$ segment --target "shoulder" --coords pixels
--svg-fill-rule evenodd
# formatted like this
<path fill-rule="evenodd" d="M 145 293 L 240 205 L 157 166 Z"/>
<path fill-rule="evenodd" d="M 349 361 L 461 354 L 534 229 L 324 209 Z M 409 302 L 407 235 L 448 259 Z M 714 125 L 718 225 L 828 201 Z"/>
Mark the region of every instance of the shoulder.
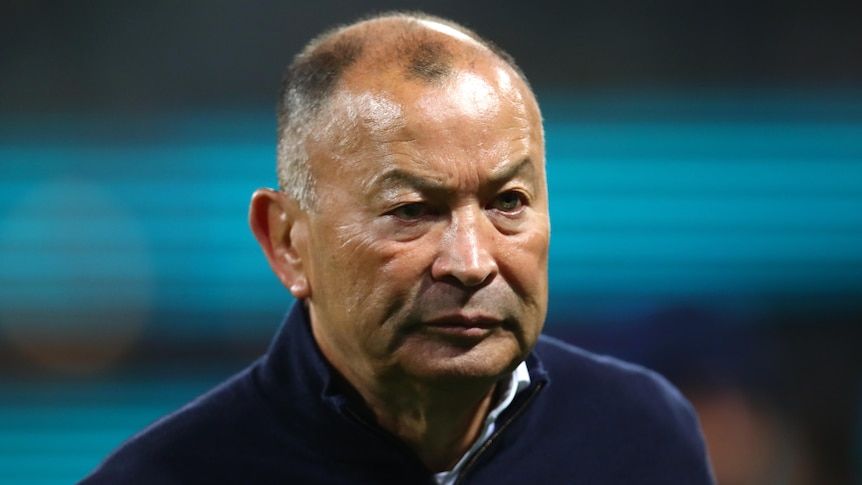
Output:
<path fill-rule="evenodd" d="M 687 401 L 678 390 L 661 375 L 640 365 L 609 356 L 597 354 L 549 336 L 541 335 L 534 351 L 555 387 L 560 387 L 580 393 L 588 392 L 595 398 L 619 399 L 624 397 L 657 400 L 660 405 L 679 406 L 690 409 Z"/>
<path fill-rule="evenodd" d="M 661 375 L 642 366 L 608 356 L 599 355 L 544 335 L 535 347 L 534 354 L 547 376 L 547 386 L 542 392 L 542 413 L 552 421 L 547 427 L 549 435 L 556 435 L 560 441 L 595 458 L 596 463 L 627 463 L 627 469 L 652 476 L 709 477 L 705 446 L 695 411 L 685 397 Z M 689 481 L 685 478 L 684 483 L 709 483 L 708 479 Z"/>
<path fill-rule="evenodd" d="M 237 461 L 236 451 L 246 449 L 252 452 L 256 440 L 265 441 L 268 413 L 262 400 L 255 396 L 252 367 L 233 377 L 174 412 L 160 419 L 130 438 L 107 457 L 92 474 L 83 480 L 81 484 L 120 483 L 189 483 L 189 471 L 195 470 L 194 481 L 207 480 L 207 470 L 219 469 L 215 464 L 220 464 L 220 473 L 225 473 L 225 464 Z"/>

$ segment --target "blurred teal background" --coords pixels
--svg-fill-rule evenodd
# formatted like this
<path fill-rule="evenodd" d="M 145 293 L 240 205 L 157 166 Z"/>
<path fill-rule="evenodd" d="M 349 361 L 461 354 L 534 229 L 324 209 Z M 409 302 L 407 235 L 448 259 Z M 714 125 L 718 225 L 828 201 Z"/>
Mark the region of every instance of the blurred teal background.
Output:
<path fill-rule="evenodd" d="M 270 271 L 246 224 L 247 204 L 254 188 L 275 185 L 275 94 L 281 69 L 306 40 L 323 28 L 373 9 L 422 8 L 463 21 L 512 51 L 535 85 L 545 119 L 552 217 L 551 302 L 546 331 L 582 346 L 646 364 L 663 372 L 691 398 L 700 414 L 716 470 L 722 484 L 775 483 L 862 483 L 862 102 L 862 34 L 854 27 L 859 8 L 762 2 L 693 6 L 670 2 L 647 10 L 634 0 L 617 5 L 530 5 L 440 2 L 329 2 L 316 6 L 263 2 L 253 9 L 229 2 L 120 7 L 104 0 L 85 7 L 56 2 L 10 2 L 0 6 L 0 484 L 75 483 L 125 438 L 232 374 L 263 352 L 292 300 Z"/>
<path fill-rule="evenodd" d="M 770 97 L 764 101 L 743 93 L 705 94 L 664 97 L 646 94 L 618 102 L 614 98 L 580 100 L 574 95 L 544 95 L 553 228 L 551 287 L 562 297 L 553 300 L 551 323 L 636 305 L 685 302 L 746 308 L 777 306 L 805 311 L 819 301 L 835 303 L 834 311 L 857 311 L 862 287 L 862 99 L 856 94 Z M 35 332 L 34 319 L 53 333 L 57 316 L 83 311 L 88 317 L 76 321 L 84 330 L 119 312 L 143 325 L 140 330 L 160 339 L 191 339 L 199 344 L 270 335 L 280 312 L 289 305 L 288 295 L 272 276 L 244 219 L 251 192 L 257 187 L 274 185 L 274 120 L 270 111 L 178 114 L 139 118 L 85 117 L 4 121 L 3 131 L 15 134 L 2 145 L 0 263 L 3 288 L 0 305 L 7 321 L 27 320 L 26 332 Z M 234 328 L 240 315 L 269 316 L 244 322 L 240 331 Z"/>
<path fill-rule="evenodd" d="M 0 172 L 0 309 L 4 366 L 9 376 L 0 383 L 0 476 L 7 483 L 66 483 L 82 476 L 127 436 L 221 380 L 263 350 L 291 301 L 272 274 L 246 225 L 247 202 L 254 188 L 273 185 L 274 119 L 264 111 L 179 114 L 138 118 L 87 116 L 4 120 Z M 862 97 L 807 93 L 754 99 L 750 93 L 701 93 L 580 99 L 573 95 L 540 95 L 545 108 L 549 183 L 552 196 L 551 308 L 547 330 L 579 343 L 611 326 L 624 333 L 657 310 L 682 306 L 732 314 L 754 326 L 765 314 L 776 320 L 788 313 L 819 326 L 822 319 L 859 321 L 862 277 Z"/>

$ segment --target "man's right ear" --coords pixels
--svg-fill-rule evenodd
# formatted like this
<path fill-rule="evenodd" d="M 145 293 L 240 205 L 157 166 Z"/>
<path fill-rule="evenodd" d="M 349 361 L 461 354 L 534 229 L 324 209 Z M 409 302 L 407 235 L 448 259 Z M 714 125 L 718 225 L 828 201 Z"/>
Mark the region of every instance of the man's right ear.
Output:
<path fill-rule="evenodd" d="M 251 200 L 249 212 L 249 223 L 252 231 L 267 258 L 272 269 L 284 286 L 298 299 L 310 297 L 311 291 L 303 255 L 307 254 L 305 250 L 308 244 L 307 221 L 305 214 L 294 200 L 282 192 L 270 189 L 262 188 L 254 192 Z"/>

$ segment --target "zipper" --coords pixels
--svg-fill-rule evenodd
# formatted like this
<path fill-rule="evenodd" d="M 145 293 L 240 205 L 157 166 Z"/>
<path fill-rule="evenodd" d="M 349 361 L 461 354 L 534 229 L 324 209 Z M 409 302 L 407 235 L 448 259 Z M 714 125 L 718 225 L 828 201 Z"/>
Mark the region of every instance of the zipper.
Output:
<path fill-rule="evenodd" d="M 518 408 L 514 414 L 501 425 L 494 432 L 476 452 L 464 466 L 454 484 L 457 485 L 464 483 L 465 478 L 472 467 L 474 466 L 478 459 L 505 430 L 514 420 L 518 418 L 533 401 L 544 386 L 545 382 L 539 382 L 533 392 L 523 404 Z"/>

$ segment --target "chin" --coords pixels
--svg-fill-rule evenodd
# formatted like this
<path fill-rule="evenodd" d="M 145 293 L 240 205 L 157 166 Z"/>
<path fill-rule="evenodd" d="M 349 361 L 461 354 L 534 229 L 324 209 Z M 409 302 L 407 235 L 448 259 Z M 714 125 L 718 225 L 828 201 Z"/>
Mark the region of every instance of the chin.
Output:
<path fill-rule="evenodd" d="M 512 372 L 526 356 L 515 342 L 497 342 L 483 341 L 476 345 L 466 347 L 437 343 L 429 348 L 419 349 L 412 346 L 405 347 L 405 359 L 402 364 L 406 371 L 415 377 L 430 382 L 446 382 L 451 383 L 484 381 L 495 382 L 507 374 Z"/>

